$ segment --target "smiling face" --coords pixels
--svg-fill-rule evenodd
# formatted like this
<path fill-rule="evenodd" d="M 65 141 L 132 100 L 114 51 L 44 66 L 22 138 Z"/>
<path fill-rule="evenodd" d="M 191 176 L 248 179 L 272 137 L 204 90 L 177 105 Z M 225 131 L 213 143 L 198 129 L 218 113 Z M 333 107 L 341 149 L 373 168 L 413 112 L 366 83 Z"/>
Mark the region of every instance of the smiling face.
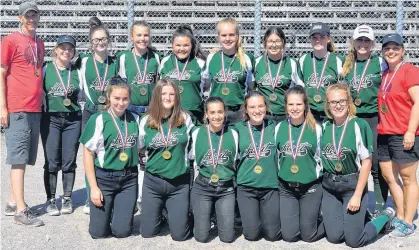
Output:
<path fill-rule="evenodd" d="M 119 87 L 113 87 L 113 88 L 108 97 L 110 107 L 115 114 L 119 117 L 124 113 L 126 109 L 130 102 L 129 92 L 128 89 Z"/>
<path fill-rule="evenodd" d="M 373 41 L 366 37 L 360 37 L 354 40 L 354 46 L 355 50 L 357 53 L 358 57 L 361 56 L 369 56 L 371 53 L 374 46 L 374 41 Z"/>
<path fill-rule="evenodd" d="M 317 33 L 310 36 L 310 39 L 313 50 L 318 51 L 323 51 L 327 50 L 327 44 L 331 41 L 330 36 L 327 36 Z"/>
<path fill-rule="evenodd" d="M 284 49 L 284 42 L 281 37 L 276 34 L 270 34 L 272 35 L 268 36 L 264 42 L 265 42 L 265 48 L 267 53 L 270 58 L 276 58 L 282 56 Z"/>
<path fill-rule="evenodd" d="M 192 45 L 191 40 L 189 37 L 185 36 L 177 36 L 173 41 L 172 46 L 172 50 L 175 56 L 180 60 L 186 59 L 190 54 L 192 49 Z"/>
<path fill-rule="evenodd" d="M 237 49 L 238 35 L 236 32 L 236 27 L 234 24 L 230 23 L 220 23 L 218 26 L 218 40 L 224 52 L 229 54 L 233 54 L 235 53 Z"/>
<path fill-rule="evenodd" d="M 330 112 L 335 120 L 338 119 L 346 118 L 349 112 L 349 98 L 347 94 L 344 90 L 338 89 L 328 92 L 327 95 L 327 102 L 328 108 Z"/>
<path fill-rule="evenodd" d="M 31 33 L 36 31 L 37 28 L 39 23 L 40 17 L 38 12 L 31 10 L 29 11 L 27 11 L 24 16 L 19 16 L 20 21 L 22 25 L 22 29 L 23 29 Z"/>
<path fill-rule="evenodd" d="M 252 96 L 246 100 L 246 112 L 248 116 L 251 123 L 254 124 L 261 124 L 266 115 L 267 107 L 263 96 Z"/>
<path fill-rule="evenodd" d="M 388 42 L 382 49 L 382 54 L 384 58 L 389 65 L 396 65 L 402 61 L 405 51 L 405 49 L 401 46 L 393 42 Z"/>
<path fill-rule="evenodd" d="M 75 49 L 73 45 L 69 43 L 63 43 L 59 45 L 58 45 L 55 50 L 56 58 L 64 65 L 68 65 L 73 57 L 74 57 Z"/>
<path fill-rule="evenodd" d="M 135 25 L 133 28 L 131 35 L 131 38 L 137 51 L 142 51 L 147 50 L 148 45 L 149 47 L 150 39 L 150 29 L 147 27 L 139 25 Z"/>
<path fill-rule="evenodd" d="M 305 109 L 306 109 L 304 101 L 304 95 L 300 94 L 292 93 L 287 96 L 286 110 L 288 115 L 292 120 L 299 121 L 303 121 L 305 117 Z"/>
<path fill-rule="evenodd" d="M 106 31 L 103 29 L 99 29 L 94 32 L 93 33 L 91 38 L 92 38 L 91 42 L 92 44 L 92 48 L 95 53 L 99 53 L 100 54 L 106 52 L 107 52 L 107 50 L 109 42 L 109 38 L 107 35 Z"/>
<path fill-rule="evenodd" d="M 168 85 L 162 87 L 161 95 L 163 107 L 166 110 L 172 110 L 175 104 L 175 91 L 173 87 Z"/>
<path fill-rule="evenodd" d="M 217 131 L 221 129 L 224 123 L 225 117 L 225 111 L 223 103 L 219 102 L 212 102 L 207 104 L 207 108 L 206 115 L 210 126 L 213 130 Z"/>

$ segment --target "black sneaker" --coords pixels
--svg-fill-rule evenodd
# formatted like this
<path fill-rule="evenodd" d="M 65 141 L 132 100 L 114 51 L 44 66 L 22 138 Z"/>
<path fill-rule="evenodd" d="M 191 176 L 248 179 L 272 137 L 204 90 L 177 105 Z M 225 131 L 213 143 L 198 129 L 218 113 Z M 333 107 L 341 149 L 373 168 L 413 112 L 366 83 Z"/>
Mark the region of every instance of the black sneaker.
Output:
<path fill-rule="evenodd" d="M 71 197 L 63 197 L 62 201 L 61 214 L 71 214 L 73 211 L 72 202 Z"/>
<path fill-rule="evenodd" d="M 56 199 L 50 199 L 49 201 L 48 199 L 45 205 L 45 212 L 49 214 L 51 216 L 56 216 L 60 215 L 60 211 L 59 211 L 56 203 Z"/>
<path fill-rule="evenodd" d="M 25 208 L 25 209 L 20 212 L 15 214 L 14 217 L 15 223 L 22 225 L 24 225 L 30 227 L 38 227 L 44 225 L 43 221 L 35 217 L 28 207 Z"/>

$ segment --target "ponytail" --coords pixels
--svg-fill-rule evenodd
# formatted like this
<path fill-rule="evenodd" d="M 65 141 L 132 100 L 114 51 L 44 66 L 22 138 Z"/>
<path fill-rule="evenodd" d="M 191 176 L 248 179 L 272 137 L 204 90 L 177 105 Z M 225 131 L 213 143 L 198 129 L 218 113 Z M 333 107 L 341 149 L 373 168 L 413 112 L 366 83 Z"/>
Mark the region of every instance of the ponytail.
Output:
<path fill-rule="evenodd" d="M 356 53 L 354 45 L 354 42 L 351 38 L 350 43 L 348 50 L 348 54 L 346 58 L 343 66 L 342 75 L 344 77 L 346 77 L 352 69 L 353 67 L 354 66 Z"/>
<path fill-rule="evenodd" d="M 238 39 L 236 47 L 237 47 L 237 57 L 239 61 L 242 68 L 243 69 L 247 69 L 246 64 L 246 57 L 244 49 L 242 47 L 242 38 L 240 37 L 239 28 L 237 21 L 233 18 L 230 17 L 226 18 L 225 18 L 218 22 L 217 27 L 217 31 L 219 35 L 219 29 L 220 25 L 227 23 L 234 25 L 235 29 L 235 34 L 237 35 Z"/>
<path fill-rule="evenodd" d="M 332 36 L 328 36 L 330 37 L 330 42 L 327 43 L 327 51 L 330 52 L 336 52 L 337 50 L 335 46 L 333 41 L 333 37 Z"/>

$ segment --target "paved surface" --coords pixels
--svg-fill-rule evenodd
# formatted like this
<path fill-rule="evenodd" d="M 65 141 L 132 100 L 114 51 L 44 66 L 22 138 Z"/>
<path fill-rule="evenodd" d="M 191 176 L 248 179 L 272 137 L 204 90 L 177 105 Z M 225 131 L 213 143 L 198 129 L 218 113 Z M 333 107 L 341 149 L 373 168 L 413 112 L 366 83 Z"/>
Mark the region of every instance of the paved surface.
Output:
<path fill-rule="evenodd" d="M 145 249 L 231 249 L 350 249 L 343 244 L 338 245 L 330 244 L 324 239 L 314 243 L 306 243 L 302 242 L 288 243 L 282 241 L 270 242 L 263 240 L 252 242 L 246 241 L 241 235 L 234 243 L 228 244 L 222 243 L 217 236 L 209 243 L 205 244 L 198 243 L 193 239 L 183 242 L 176 242 L 172 240 L 166 227 L 160 236 L 150 239 L 144 239 L 139 234 L 139 215 L 135 216 L 133 236 L 123 239 L 117 239 L 113 238 L 98 240 L 91 239 L 88 233 L 88 225 L 89 217 L 82 212 L 82 206 L 85 199 L 84 178 L 84 172 L 82 166 L 82 158 L 80 152 L 78 158 L 78 168 L 74 190 L 73 201 L 76 208 L 73 214 L 53 217 L 44 214 L 40 216 L 45 221 L 45 226 L 38 228 L 26 228 L 13 223 L 13 217 L 7 217 L 3 214 L 5 205 L 9 194 L 9 177 L 10 167 L 5 165 L 5 150 L 4 137 L 2 134 L 0 143 L 1 149 L 1 249 L 72 249 L 76 247 L 80 249 L 114 249 L 118 248 Z M 45 200 L 45 194 L 43 182 L 43 169 L 44 159 L 42 151 L 42 145 L 39 145 L 38 158 L 35 166 L 28 166 L 25 181 L 26 202 L 42 213 Z M 419 249 L 419 232 L 416 235 L 407 239 L 393 239 L 386 235 L 380 235 L 379 239 L 366 248 L 371 249 Z M 57 194 L 62 194 L 61 181 L 59 181 Z"/>

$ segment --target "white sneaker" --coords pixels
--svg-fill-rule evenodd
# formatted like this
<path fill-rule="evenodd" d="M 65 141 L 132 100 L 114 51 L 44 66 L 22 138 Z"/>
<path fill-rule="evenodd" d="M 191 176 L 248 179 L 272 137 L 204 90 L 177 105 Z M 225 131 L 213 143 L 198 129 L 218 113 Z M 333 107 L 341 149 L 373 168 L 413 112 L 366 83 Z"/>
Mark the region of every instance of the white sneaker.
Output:
<path fill-rule="evenodd" d="M 83 207 L 83 211 L 84 213 L 89 215 L 90 213 L 90 202 L 86 202 L 85 206 Z"/>

